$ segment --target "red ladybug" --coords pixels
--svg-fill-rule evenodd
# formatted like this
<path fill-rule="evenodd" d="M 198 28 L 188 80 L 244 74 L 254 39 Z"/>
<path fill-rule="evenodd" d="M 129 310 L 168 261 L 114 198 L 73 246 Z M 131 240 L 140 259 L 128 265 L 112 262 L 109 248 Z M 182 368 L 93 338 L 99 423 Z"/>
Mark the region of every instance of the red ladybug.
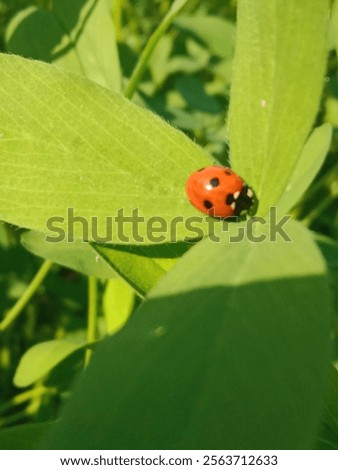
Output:
<path fill-rule="evenodd" d="M 234 172 L 229 168 L 222 166 L 210 166 L 201 169 L 189 176 L 186 185 L 186 192 L 189 200 L 196 208 L 202 212 L 215 217 L 225 218 L 227 217 L 238 216 L 247 211 L 252 207 L 254 200 L 254 194 L 251 188 Z"/>

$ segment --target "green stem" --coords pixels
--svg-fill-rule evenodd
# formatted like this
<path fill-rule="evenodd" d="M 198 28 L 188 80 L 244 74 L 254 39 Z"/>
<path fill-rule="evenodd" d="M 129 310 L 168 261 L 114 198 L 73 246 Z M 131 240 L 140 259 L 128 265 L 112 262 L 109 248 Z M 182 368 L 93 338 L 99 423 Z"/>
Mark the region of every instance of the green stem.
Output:
<path fill-rule="evenodd" d="M 88 314 L 87 337 L 87 343 L 95 343 L 96 338 L 97 318 L 97 279 L 91 275 L 89 278 L 89 283 L 88 306 Z M 92 349 L 87 349 L 85 356 L 85 366 L 88 366 L 92 353 Z"/>
<path fill-rule="evenodd" d="M 5 330 L 13 323 L 23 310 L 24 308 L 31 299 L 45 278 L 51 268 L 53 264 L 50 260 L 45 260 L 25 291 L 18 300 L 15 304 L 7 313 L 5 317 L 0 324 L 0 332 Z"/>
<path fill-rule="evenodd" d="M 116 39 L 118 42 L 122 40 L 122 30 L 121 26 L 122 22 L 121 23 L 122 11 L 122 0 L 113 0 L 112 10 L 113 14 L 113 20 L 115 29 L 115 33 Z"/>
<path fill-rule="evenodd" d="M 152 53 L 159 41 L 171 24 L 180 9 L 176 9 L 175 13 L 168 12 L 168 13 L 160 24 L 150 37 L 144 48 L 131 76 L 128 84 L 124 91 L 124 96 L 130 99 L 135 92 L 141 79 L 147 65 L 149 59 Z"/>

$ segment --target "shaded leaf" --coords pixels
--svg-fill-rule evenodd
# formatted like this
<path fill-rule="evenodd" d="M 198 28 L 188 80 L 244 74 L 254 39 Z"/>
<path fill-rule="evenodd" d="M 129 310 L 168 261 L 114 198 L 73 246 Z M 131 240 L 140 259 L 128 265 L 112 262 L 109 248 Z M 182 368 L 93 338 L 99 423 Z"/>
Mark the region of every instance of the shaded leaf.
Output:
<path fill-rule="evenodd" d="M 233 53 L 235 36 L 235 25 L 229 21 L 215 16 L 207 15 L 190 16 L 186 15 L 182 15 L 175 20 L 175 24 L 181 28 L 192 33 L 204 43 L 213 54 L 220 57 L 230 59 Z"/>
<path fill-rule="evenodd" d="M 161 278 L 176 262 L 177 258 L 181 256 L 190 246 L 186 244 L 177 244 L 157 246 L 140 247 L 106 246 L 95 244 L 93 246 L 99 255 L 136 290 L 136 292 L 142 296 L 146 295 L 150 289 L 154 287 Z"/>
<path fill-rule="evenodd" d="M 216 98 L 207 94 L 204 88 L 203 82 L 199 79 L 194 77 L 186 76 L 182 76 L 177 80 L 176 85 L 177 90 L 180 92 L 190 108 L 204 112 L 213 114 L 217 114 L 221 111 L 221 107 Z"/>
<path fill-rule="evenodd" d="M 326 376 L 330 328 L 329 295 L 324 263 L 307 230 L 297 223 L 289 222 L 286 229 L 292 243 L 279 239 L 272 244 L 268 239 L 257 244 L 245 239 L 240 243 L 234 243 L 233 236 L 238 235 L 238 227 L 244 229 L 245 225 L 229 225 L 229 231 L 218 244 L 206 239 L 190 250 L 160 282 L 122 330 L 99 347 L 85 375 L 65 408 L 63 416 L 45 445 L 49 448 L 92 449 L 155 449 L 298 449 L 311 448 L 319 421 Z M 268 235 L 269 229 L 265 227 L 255 230 L 255 235 Z"/>
<path fill-rule="evenodd" d="M 7 429 L 0 429 L 0 450 L 36 450 L 40 449 L 40 442 L 52 428 L 53 424 L 52 422 L 45 422 L 43 423 L 37 423 L 14 426 Z"/>
<path fill-rule="evenodd" d="M 82 273 L 104 279 L 115 278 L 117 275 L 113 268 L 98 253 L 93 246 L 89 243 L 78 241 L 71 243 L 67 243 L 67 241 L 56 243 L 46 242 L 46 234 L 32 231 L 25 231 L 21 237 L 21 242 L 24 247 L 36 255 L 52 261 L 63 266 L 73 269 Z"/>
<path fill-rule="evenodd" d="M 322 419 L 318 435 L 316 439 L 316 448 L 323 450 L 338 450 L 338 372 L 335 367 L 331 364 L 329 372 L 325 401 L 322 414 Z"/>
<path fill-rule="evenodd" d="M 7 31 L 7 51 L 16 54 L 26 57 L 55 63 L 68 70 L 83 74 L 88 78 L 116 92 L 121 92 L 121 74 L 112 18 L 105 0 L 58 0 L 54 0 L 50 10 L 36 7 L 30 7 L 18 13 L 9 25 Z"/>

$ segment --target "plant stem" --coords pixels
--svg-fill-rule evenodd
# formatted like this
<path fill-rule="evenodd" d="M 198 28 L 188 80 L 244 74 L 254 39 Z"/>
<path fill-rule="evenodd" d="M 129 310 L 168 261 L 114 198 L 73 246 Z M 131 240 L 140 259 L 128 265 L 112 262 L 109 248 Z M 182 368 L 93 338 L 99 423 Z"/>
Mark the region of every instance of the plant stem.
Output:
<path fill-rule="evenodd" d="M 94 343 L 96 338 L 97 314 L 97 279 L 90 275 L 88 285 L 89 288 L 88 293 L 88 314 L 87 337 L 87 343 Z M 88 366 L 92 353 L 92 349 L 87 349 L 85 355 L 85 366 Z"/>
<path fill-rule="evenodd" d="M 113 14 L 113 19 L 115 30 L 115 35 L 117 42 L 121 41 L 122 39 L 121 17 L 122 15 L 122 0 L 113 0 L 112 10 Z"/>
<path fill-rule="evenodd" d="M 130 78 L 129 82 L 124 91 L 124 96 L 130 99 L 133 95 L 136 90 L 144 72 L 150 57 L 153 51 L 161 38 L 172 23 L 174 19 L 179 12 L 183 6 L 178 8 L 175 8 L 175 11 L 172 10 L 176 2 L 173 2 L 170 9 L 159 25 L 150 37 L 147 42 L 144 48 L 136 65 Z"/>
<path fill-rule="evenodd" d="M 124 96 L 130 99 L 132 97 L 136 90 L 144 72 L 150 57 L 157 44 L 167 28 L 168 24 L 162 22 L 159 26 L 150 37 L 145 47 L 142 52 L 138 62 L 133 71 L 132 75 L 126 88 L 124 92 Z"/>
<path fill-rule="evenodd" d="M 25 291 L 11 309 L 7 313 L 5 317 L 0 324 L 0 332 L 6 330 L 15 320 L 18 317 L 37 290 L 45 278 L 51 268 L 53 264 L 51 260 L 45 260 Z"/>

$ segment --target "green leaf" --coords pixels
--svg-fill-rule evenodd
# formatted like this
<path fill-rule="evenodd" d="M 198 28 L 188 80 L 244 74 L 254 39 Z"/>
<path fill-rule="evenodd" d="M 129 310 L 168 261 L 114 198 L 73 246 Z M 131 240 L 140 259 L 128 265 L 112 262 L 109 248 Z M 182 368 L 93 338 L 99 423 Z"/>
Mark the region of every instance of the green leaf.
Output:
<path fill-rule="evenodd" d="M 121 96 L 110 92 L 87 80 L 50 65 L 13 56 L 1 55 L 0 60 L 0 172 L 0 219 L 27 228 L 46 233 L 52 238 L 62 239 L 65 231 L 73 239 L 109 241 L 128 244 L 151 244 L 159 242 L 158 225 L 160 219 L 162 234 L 161 242 L 192 236 L 192 231 L 184 221 L 191 216 L 202 216 L 188 201 L 185 192 L 185 182 L 191 172 L 212 162 L 210 157 L 182 133 L 173 128 L 152 113 L 133 104 Z M 137 228 L 128 221 L 123 222 L 122 217 L 130 217 L 135 209 L 143 219 Z M 201 217 L 201 235 L 208 230 L 208 223 Z M 169 232 L 179 215 L 181 222 L 175 224 L 174 235 Z M 151 236 L 151 224 L 156 225 L 156 235 Z"/>
<path fill-rule="evenodd" d="M 88 275 L 94 276 L 103 279 L 115 278 L 117 276 L 116 272 L 95 249 L 90 243 L 78 241 L 71 243 L 65 241 L 57 243 L 51 243 L 46 241 L 46 235 L 42 233 L 31 231 L 26 231 L 21 236 L 21 243 L 25 248 L 36 255 L 46 259 L 49 259 L 55 263 L 62 265 Z"/>
<path fill-rule="evenodd" d="M 26 57 L 55 63 L 68 70 L 83 74 L 88 78 L 116 92 L 121 92 L 121 74 L 113 23 L 106 1 L 100 0 L 54 0 L 50 10 L 34 7 L 30 7 L 18 13 L 8 26 L 6 37 L 7 51 L 16 54 Z"/>
<path fill-rule="evenodd" d="M 80 449 L 155 449 L 304 449 L 312 447 L 319 420 L 325 384 L 330 330 L 329 292 L 324 263 L 308 231 L 298 223 L 290 221 L 284 229 L 292 241 L 286 242 L 280 236 L 273 244 L 268 238 L 256 244 L 245 237 L 240 244 L 233 239 L 246 225 L 230 224 L 220 243 L 206 239 L 191 249 L 161 281 L 122 330 L 98 348 L 85 375 L 77 387 L 51 437 L 45 444 L 47 448 Z M 254 236 L 269 236 L 269 226 L 255 227 Z"/>
<path fill-rule="evenodd" d="M 157 283 L 163 276 L 176 262 L 177 258 L 183 254 L 190 246 L 186 244 L 158 245 L 143 247 L 106 246 L 94 244 L 93 247 L 101 257 L 135 289 L 138 294 L 145 296 Z"/>
<path fill-rule="evenodd" d="M 291 176 L 318 109 L 325 71 L 327 54 L 327 37 L 330 0 L 315 1 L 305 0 L 301 2 L 273 0 L 238 0 L 237 35 L 232 81 L 229 117 L 231 160 L 234 168 L 254 189 L 259 200 L 258 215 L 265 215 L 270 207 L 276 204 L 288 186 Z"/>
<path fill-rule="evenodd" d="M 298 201 L 308 188 L 318 172 L 324 161 L 330 146 L 332 135 L 332 129 L 329 124 L 325 124 L 320 127 L 315 129 L 305 144 L 303 148 L 295 168 L 290 178 L 290 181 L 285 191 L 277 205 L 280 213 L 281 214 L 287 213 Z"/>
<path fill-rule="evenodd" d="M 168 73 L 174 74 L 179 73 L 191 74 L 196 73 L 207 68 L 210 60 L 210 55 L 208 51 L 203 47 L 193 40 L 187 40 L 186 43 L 187 54 L 183 55 L 174 55 L 170 60 L 167 65 Z"/>
<path fill-rule="evenodd" d="M 173 265 L 180 256 L 192 246 L 188 244 L 179 244 L 126 247 L 120 245 L 108 246 L 77 241 L 70 243 L 66 241 L 56 243 L 46 242 L 46 235 L 38 232 L 26 231 L 21 236 L 21 243 L 28 250 L 36 255 L 89 276 L 93 276 L 103 279 L 113 279 L 120 275 L 143 297 Z"/>
<path fill-rule="evenodd" d="M 128 320 L 133 310 L 135 299 L 135 293 L 125 281 L 121 279 L 113 279 L 108 282 L 103 297 L 103 311 L 105 316 L 108 334 L 114 334 L 122 328 Z"/>
<path fill-rule="evenodd" d="M 232 57 L 234 48 L 235 30 L 235 25 L 229 21 L 225 20 L 225 19 L 210 15 L 202 15 L 194 16 L 182 15 L 175 20 L 175 24 L 182 29 L 192 33 L 204 43 L 208 48 L 210 52 L 217 56 L 228 59 Z"/>
<path fill-rule="evenodd" d="M 51 422 L 37 423 L 14 426 L 6 429 L 0 429 L 0 450 L 36 450 L 41 449 L 40 444 L 42 440 L 51 429 L 53 425 L 52 421 Z"/>
<path fill-rule="evenodd" d="M 15 386 L 20 387 L 26 387 L 33 384 L 38 380 L 42 378 L 56 366 L 69 356 L 76 351 L 85 347 L 87 345 L 65 340 L 52 340 L 37 344 L 30 348 L 22 357 L 15 373 L 13 381 Z"/>

